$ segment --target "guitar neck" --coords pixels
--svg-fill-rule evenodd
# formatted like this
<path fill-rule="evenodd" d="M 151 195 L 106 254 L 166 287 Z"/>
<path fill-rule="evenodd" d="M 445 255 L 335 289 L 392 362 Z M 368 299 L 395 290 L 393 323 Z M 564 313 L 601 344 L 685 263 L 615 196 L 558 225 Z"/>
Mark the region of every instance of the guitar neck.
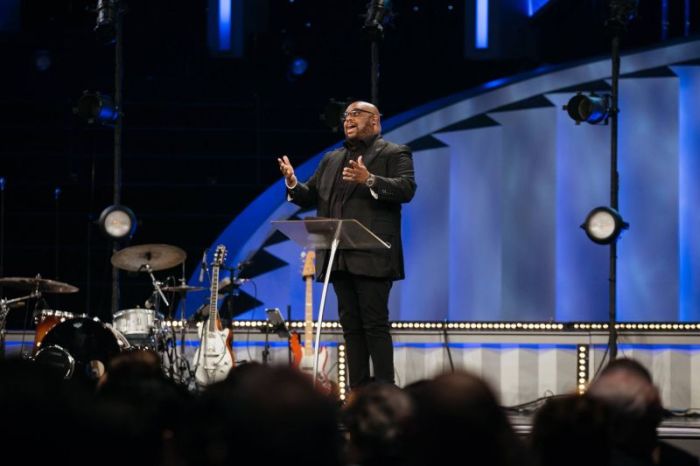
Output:
<path fill-rule="evenodd" d="M 306 279 L 305 313 L 305 321 L 304 344 L 304 350 L 306 354 L 311 354 L 312 350 L 313 332 L 313 316 L 312 293 L 312 277 L 308 276 Z"/>
<path fill-rule="evenodd" d="M 212 267 L 211 286 L 211 292 L 209 306 L 209 311 L 208 328 L 210 332 L 218 330 L 217 325 L 218 318 L 217 303 L 219 283 L 219 266 Z"/>

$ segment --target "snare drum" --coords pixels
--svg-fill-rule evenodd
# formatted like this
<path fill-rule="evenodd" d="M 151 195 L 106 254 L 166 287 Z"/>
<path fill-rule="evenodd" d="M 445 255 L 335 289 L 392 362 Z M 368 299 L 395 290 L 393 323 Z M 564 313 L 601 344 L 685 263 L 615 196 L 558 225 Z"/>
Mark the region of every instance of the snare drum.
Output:
<path fill-rule="evenodd" d="M 38 350 L 46 334 L 58 324 L 74 317 L 74 314 L 69 312 L 57 310 L 44 309 L 39 312 L 35 318 L 36 326 L 34 344 L 34 353 Z"/>
<path fill-rule="evenodd" d="M 157 313 L 153 310 L 149 309 L 136 308 L 132 309 L 121 310 L 113 315 L 113 324 L 114 328 L 123 334 L 132 345 L 151 347 L 155 344 L 154 336 L 159 331 L 163 317 L 162 313 Z"/>

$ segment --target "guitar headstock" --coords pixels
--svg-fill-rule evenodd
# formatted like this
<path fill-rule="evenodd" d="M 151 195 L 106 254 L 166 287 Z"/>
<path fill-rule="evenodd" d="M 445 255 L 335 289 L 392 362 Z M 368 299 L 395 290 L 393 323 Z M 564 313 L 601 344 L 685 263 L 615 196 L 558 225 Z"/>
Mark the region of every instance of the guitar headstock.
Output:
<path fill-rule="evenodd" d="M 215 267 L 220 267 L 223 263 L 225 259 L 227 252 L 226 247 L 223 245 L 218 245 L 214 254 L 213 265 Z"/>
<path fill-rule="evenodd" d="M 302 274 L 303 278 L 313 277 L 315 274 L 315 251 L 306 251 L 304 258 L 304 264 Z"/>

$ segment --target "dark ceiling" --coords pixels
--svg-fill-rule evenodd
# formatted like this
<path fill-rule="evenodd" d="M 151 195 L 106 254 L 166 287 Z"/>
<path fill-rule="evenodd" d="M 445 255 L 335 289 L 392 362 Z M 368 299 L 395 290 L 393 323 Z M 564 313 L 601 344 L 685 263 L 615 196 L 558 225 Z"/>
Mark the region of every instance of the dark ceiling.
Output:
<path fill-rule="evenodd" d="M 244 58 L 214 57 L 207 48 L 207 1 L 142 0 L 129 2 L 124 21 L 124 73 L 123 202 L 134 210 L 141 222 L 131 244 L 166 243 L 187 251 L 186 272 L 189 277 L 202 252 L 240 211 L 279 177 L 275 159 L 285 153 L 298 164 L 341 138 L 319 119 L 330 98 L 370 98 L 370 48 L 363 29 L 365 2 L 345 0 L 259 0 L 263 27 L 247 36 Z M 114 91 L 114 48 L 96 41 L 94 0 L 23 0 L 18 31 L 0 32 L 0 161 L 0 176 L 5 178 L 4 205 L 4 237 L 0 276 L 41 276 L 77 285 L 81 292 L 71 295 L 46 295 L 47 307 L 110 319 L 111 245 L 93 224 L 102 209 L 111 204 L 113 193 L 113 130 L 85 124 L 71 112 L 83 90 Z M 499 58 L 481 61 L 464 59 L 465 1 L 431 0 L 395 0 L 381 47 L 380 108 L 388 117 L 442 96 L 546 64 L 608 54 L 609 40 L 604 27 L 607 1 L 552 1 L 528 22 L 521 48 Z M 676 39 L 698 30 L 697 2 L 691 2 L 686 31 L 684 1 L 669 2 L 667 31 L 661 29 L 661 1 L 641 1 L 637 18 L 623 38 L 623 49 L 654 45 L 663 38 Z M 148 276 L 123 274 L 121 310 L 143 304 L 151 291 Z M 308 72 L 295 79 L 289 79 L 287 65 L 296 55 L 308 59 Z M 22 328 L 29 314 L 15 309 L 9 318 L 9 326 Z M 5 288 L 2 296 L 14 297 L 21 291 Z M 158 275 L 181 275 L 179 268 Z"/>

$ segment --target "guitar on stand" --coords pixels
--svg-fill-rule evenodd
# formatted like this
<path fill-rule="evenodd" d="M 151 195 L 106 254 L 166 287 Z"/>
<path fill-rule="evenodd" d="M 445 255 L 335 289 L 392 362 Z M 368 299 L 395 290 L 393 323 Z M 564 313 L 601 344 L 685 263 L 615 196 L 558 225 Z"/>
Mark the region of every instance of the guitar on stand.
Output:
<path fill-rule="evenodd" d="M 226 253 L 226 247 L 220 244 L 215 251 L 211 275 L 211 285 L 208 317 L 199 330 L 200 345 L 195 352 L 193 359 L 195 366 L 195 378 L 198 384 L 207 385 L 225 379 L 229 372 L 235 365 L 235 359 L 231 347 L 233 335 L 230 329 L 223 329 L 218 313 L 217 304 L 219 281 L 219 271 L 223 263 Z"/>
<path fill-rule="evenodd" d="M 305 281 L 306 290 L 305 293 L 305 314 L 304 343 L 302 347 L 299 334 L 294 331 L 290 337 L 290 345 L 293 358 L 292 366 L 312 376 L 314 367 L 313 330 L 313 300 L 312 285 L 315 274 L 315 251 L 308 251 L 305 254 L 302 276 Z M 326 347 L 320 346 L 319 350 L 318 367 L 316 379 L 317 386 L 324 393 L 329 394 L 333 392 L 333 387 L 325 372 L 329 357 L 329 355 Z"/>

